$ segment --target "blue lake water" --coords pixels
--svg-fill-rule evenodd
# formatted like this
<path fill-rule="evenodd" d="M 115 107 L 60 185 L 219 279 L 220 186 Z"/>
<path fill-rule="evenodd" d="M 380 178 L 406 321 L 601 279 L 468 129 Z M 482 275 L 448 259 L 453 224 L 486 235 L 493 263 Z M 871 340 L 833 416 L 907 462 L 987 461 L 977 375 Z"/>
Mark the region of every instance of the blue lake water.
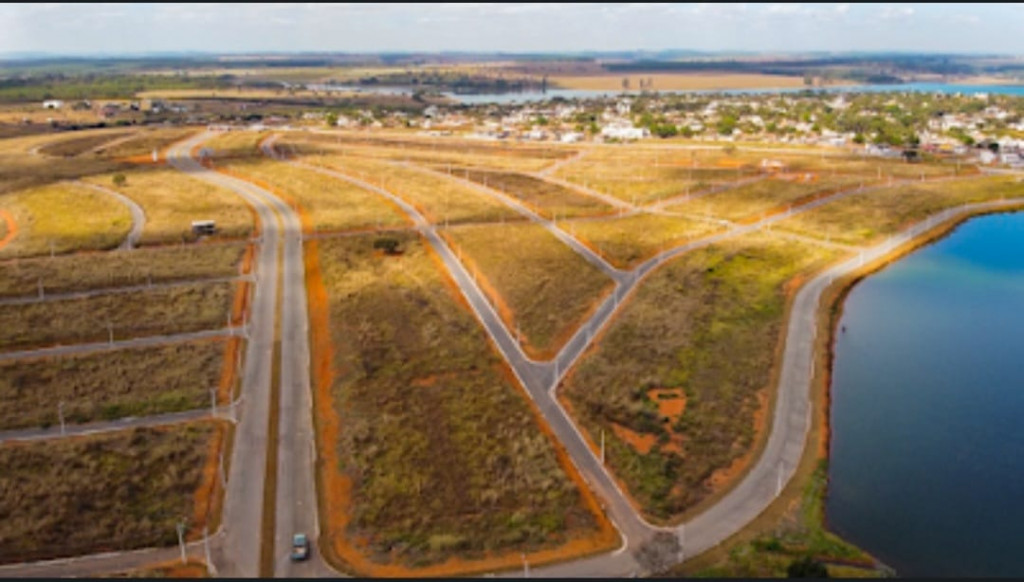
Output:
<path fill-rule="evenodd" d="M 827 518 L 832 530 L 894 567 L 900 576 L 1024 576 L 1024 213 L 979 217 L 960 226 L 947 238 L 917 251 L 860 282 L 847 297 L 837 339 L 831 394 L 831 442 Z"/>
<path fill-rule="evenodd" d="M 960 93 L 964 94 L 985 93 L 1012 95 L 1024 95 L 1024 85 L 959 85 L 940 83 L 921 83 L 892 85 L 850 85 L 819 88 L 814 90 L 836 93 L 871 92 L 909 92 Z M 460 103 L 469 104 L 503 104 L 541 102 L 557 97 L 568 99 L 578 98 L 583 99 L 622 95 L 623 91 L 603 90 L 550 89 L 545 92 L 535 91 L 492 93 L 458 94 L 447 92 L 444 95 Z M 402 94 L 411 95 L 415 89 L 409 87 L 341 86 L 309 85 L 310 88 L 321 90 L 354 91 L 383 94 Z M 804 88 L 760 88 L 710 91 L 703 90 L 693 91 L 664 91 L 660 93 L 726 94 L 731 95 L 777 93 L 792 93 L 804 91 Z M 640 91 L 631 91 L 626 94 L 636 95 Z"/>

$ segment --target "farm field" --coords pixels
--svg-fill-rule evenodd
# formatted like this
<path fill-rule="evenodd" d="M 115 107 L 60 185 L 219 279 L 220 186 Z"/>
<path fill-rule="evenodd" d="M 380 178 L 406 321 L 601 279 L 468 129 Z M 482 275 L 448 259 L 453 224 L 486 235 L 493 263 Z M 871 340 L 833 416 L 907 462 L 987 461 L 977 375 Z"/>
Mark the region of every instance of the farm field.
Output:
<path fill-rule="evenodd" d="M 560 218 L 599 215 L 612 213 L 616 210 L 600 200 L 573 191 L 563 186 L 521 173 L 486 171 L 464 168 L 450 168 L 452 175 L 459 178 L 463 178 L 506 193 L 520 200 L 540 215 L 550 219 L 556 216 Z M 434 167 L 438 170 L 445 171 L 445 167 Z"/>
<path fill-rule="evenodd" d="M 0 348 L 7 350 L 36 346 L 103 341 L 108 341 L 108 322 L 112 327 L 115 340 L 144 336 L 189 332 L 198 330 L 223 328 L 227 323 L 235 288 L 234 283 L 207 283 L 124 293 L 19 305 L 0 305 Z"/>
<path fill-rule="evenodd" d="M 864 245 L 878 243 L 908 225 L 940 210 L 959 204 L 1024 196 L 1024 186 L 1013 176 L 934 182 L 913 183 L 878 189 L 848 197 L 794 216 L 779 223 L 776 228 L 847 244 Z"/>
<path fill-rule="evenodd" d="M 85 181 L 116 190 L 138 203 L 146 213 L 146 224 L 140 241 L 141 245 L 177 243 L 195 240 L 196 236 L 191 232 L 191 222 L 195 220 L 215 220 L 218 232 L 214 237 L 233 238 L 248 236 L 252 232 L 254 218 L 252 212 L 243 199 L 227 189 L 217 187 L 173 169 L 142 168 L 123 172 L 126 178 L 125 185 L 115 187 L 109 174 L 88 177 Z"/>
<path fill-rule="evenodd" d="M 244 178 L 254 180 L 259 184 L 269 186 L 270 190 L 282 193 L 299 204 L 310 219 L 315 231 L 339 231 L 380 227 L 387 228 L 404 226 L 410 224 L 401 210 L 379 194 L 368 191 L 344 180 L 306 169 L 266 158 L 258 158 L 222 163 L 219 167 Z"/>
<path fill-rule="evenodd" d="M 458 248 L 469 271 L 479 274 L 478 280 L 510 330 L 520 329 L 525 349 L 534 357 L 552 356 L 572 334 L 590 311 L 614 285 L 613 281 L 541 226 L 533 223 L 502 225 L 473 225 L 445 229 L 442 234 Z"/>
<path fill-rule="evenodd" d="M 696 505 L 737 476 L 749 460 L 757 435 L 764 425 L 767 400 L 784 325 L 787 297 L 797 286 L 796 281 L 841 256 L 836 252 L 805 244 L 753 235 L 727 240 L 682 256 L 652 274 L 564 383 L 560 395 L 570 403 L 575 416 L 594 441 L 602 430 L 607 436 L 608 463 L 647 516 L 668 521 Z"/>
<path fill-rule="evenodd" d="M 226 340 L 205 340 L 164 346 L 117 350 L 70 356 L 0 362 L 0 430 L 58 425 L 58 404 L 63 401 L 65 422 L 73 424 L 135 416 L 154 415 L 210 407 L 210 389 L 217 386 L 222 370 Z"/>
<path fill-rule="evenodd" d="M 210 461 L 211 446 L 224 429 L 222 423 L 204 422 L 153 428 L 141 428 L 86 437 L 5 444 L 0 445 L 0 463 L 4 468 L 0 493 L 0 562 L 26 561 L 154 546 L 171 546 L 177 543 L 176 522 L 186 519 L 190 538 L 202 530 L 209 501 L 201 491 L 205 486 L 203 466 Z"/>
<path fill-rule="evenodd" d="M 452 223 L 507 220 L 524 220 L 520 215 L 499 201 L 475 191 L 469 187 L 454 182 L 445 177 L 431 174 L 423 170 L 367 159 L 358 159 L 348 156 L 329 155 L 325 156 L 311 156 L 303 161 L 338 171 L 376 186 L 380 186 L 416 207 L 429 220 L 438 224 L 446 222 Z"/>
<path fill-rule="evenodd" d="M 463 560 L 510 552 L 521 553 L 595 535 L 597 519 L 583 503 L 580 492 L 559 463 L 551 438 L 537 427 L 537 418 L 469 310 L 461 304 L 424 242 L 414 234 L 398 233 L 402 254 L 390 257 L 373 250 L 374 235 L 317 241 L 329 309 L 332 366 L 326 376 L 318 376 L 316 411 L 324 462 L 319 467 L 328 518 L 325 540 L 347 562 L 367 560 L 362 569 L 390 563 L 412 568 L 436 564 L 457 556 Z"/>
<path fill-rule="evenodd" d="M 800 174 L 787 179 L 773 178 L 757 181 L 696 199 L 686 201 L 666 207 L 666 211 L 710 216 L 733 221 L 752 220 L 785 206 L 798 203 L 804 199 L 817 195 L 824 195 L 859 186 L 865 180 L 854 176 L 819 176 L 812 174 L 806 175 Z"/>
<path fill-rule="evenodd" d="M 18 228 L 18 235 L 7 245 L 0 250 L 0 259 L 12 257 L 26 257 L 83 250 L 104 250 L 119 246 L 131 229 L 131 217 L 128 210 L 121 202 L 110 196 L 79 185 L 59 183 L 29 189 L 0 197 L 0 207 L 11 215 Z"/>
<path fill-rule="evenodd" d="M 721 226 L 712 223 L 680 217 L 644 213 L 621 217 L 596 220 L 562 221 L 561 227 L 619 268 L 631 268 L 660 252 L 688 241 L 722 230 Z"/>
<path fill-rule="evenodd" d="M 238 276 L 247 244 L 231 242 L 222 244 L 204 244 L 136 249 L 128 252 L 91 253 L 13 260 L 0 264 L 4 276 L 0 281 L 0 297 L 32 296 L 38 294 L 40 283 L 45 293 L 59 293 L 177 281 Z"/>

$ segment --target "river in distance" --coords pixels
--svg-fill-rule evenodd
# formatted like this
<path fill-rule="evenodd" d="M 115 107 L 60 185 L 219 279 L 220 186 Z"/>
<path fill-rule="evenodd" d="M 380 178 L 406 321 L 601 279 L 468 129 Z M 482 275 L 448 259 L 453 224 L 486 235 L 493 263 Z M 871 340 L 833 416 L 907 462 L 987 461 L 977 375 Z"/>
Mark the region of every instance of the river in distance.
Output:
<path fill-rule="evenodd" d="M 856 284 L 845 301 L 836 341 L 831 391 L 831 443 L 826 514 L 831 529 L 896 569 L 899 576 L 1024 576 L 1024 213 L 992 215 L 969 220 L 941 241 L 918 250 Z"/>

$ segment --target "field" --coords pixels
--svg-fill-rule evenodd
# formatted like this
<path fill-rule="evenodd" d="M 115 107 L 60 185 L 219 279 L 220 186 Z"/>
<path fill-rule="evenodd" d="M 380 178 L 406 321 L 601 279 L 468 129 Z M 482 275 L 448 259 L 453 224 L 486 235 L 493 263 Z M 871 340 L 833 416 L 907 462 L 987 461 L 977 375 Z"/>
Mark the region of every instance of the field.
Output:
<path fill-rule="evenodd" d="M 539 225 L 529 223 L 509 225 L 475 225 L 446 229 L 443 234 L 459 249 L 470 273 L 480 273 L 483 288 L 510 330 L 519 329 L 528 352 L 534 357 L 553 356 L 613 284 L 612 280 Z"/>
<path fill-rule="evenodd" d="M 338 231 L 379 227 L 404 227 L 408 222 L 401 210 L 380 195 L 358 187 L 344 180 L 285 163 L 263 158 L 222 163 L 219 167 L 275 191 L 282 192 L 301 206 L 310 218 L 315 231 Z"/>
<path fill-rule="evenodd" d="M 91 156 L 68 158 L 33 155 L 22 150 L 31 144 L 41 142 L 15 138 L 0 141 L 0 205 L 3 201 L 3 195 L 10 193 L 80 177 L 123 170 L 130 166 L 125 163 Z"/>
<path fill-rule="evenodd" d="M 521 145 L 506 141 L 496 142 L 458 140 L 450 137 L 432 139 L 413 136 L 370 136 L 341 132 L 315 133 L 292 134 L 312 143 L 343 146 L 357 150 L 361 148 L 382 148 L 386 150 L 399 150 L 409 152 L 421 151 L 449 155 L 453 154 L 484 155 L 500 158 L 512 157 L 530 159 L 541 159 L 549 163 L 570 157 L 576 153 L 574 149 L 536 145 Z"/>
<path fill-rule="evenodd" d="M 603 336 L 566 381 L 561 393 L 595 443 L 601 430 L 607 435 L 607 462 L 647 515 L 667 521 L 695 506 L 737 475 L 749 461 L 757 434 L 763 426 L 784 319 L 787 296 L 797 285 L 793 280 L 838 258 L 837 253 L 802 244 L 756 236 L 729 240 L 687 254 L 650 275 Z"/>
<path fill-rule="evenodd" d="M 89 153 L 106 143 L 126 137 L 132 134 L 133 130 L 120 129 L 107 131 L 89 131 L 81 133 L 71 133 L 72 137 L 53 141 L 39 148 L 39 153 L 50 156 L 67 157 L 75 157 Z"/>
<path fill-rule="evenodd" d="M 751 175 L 749 170 L 739 171 L 732 169 L 692 167 L 664 164 L 653 158 L 632 160 L 593 154 L 560 167 L 554 174 L 559 178 L 634 204 L 653 202 L 665 198 L 697 192 Z"/>
<path fill-rule="evenodd" d="M 107 351 L 74 356 L 0 362 L 0 430 L 58 425 L 58 404 L 63 401 L 65 421 L 72 424 L 134 416 L 153 415 L 201 408 L 210 406 L 209 388 L 217 386 L 222 369 L 226 340 L 207 340 L 163 346 Z"/>
<path fill-rule="evenodd" d="M 988 178 L 957 180 L 929 183 L 914 183 L 875 190 L 845 198 L 794 216 L 779 223 L 777 228 L 848 244 L 867 245 L 878 243 L 905 227 L 942 209 L 965 203 L 1024 196 L 1024 186 L 1015 177 L 994 177 Z"/>
<path fill-rule="evenodd" d="M 235 285 L 231 283 L 188 284 L 175 287 L 20 305 L 0 305 L 0 348 L 9 349 L 108 340 L 108 323 L 112 325 L 114 340 L 134 337 L 188 332 L 197 330 L 223 328 L 226 324 L 234 293 Z"/>
<path fill-rule="evenodd" d="M 639 90 L 641 80 L 652 81 L 651 90 L 714 90 L 776 88 L 792 88 L 804 86 L 803 77 L 759 74 L 676 74 L 654 73 L 647 74 L 630 72 L 622 74 L 611 73 L 603 75 L 569 76 L 551 76 L 548 80 L 551 85 L 561 88 L 574 89 L 619 91 L 623 89 L 623 80 L 628 79 L 630 89 Z"/>
<path fill-rule="evenodd" d="M 398 196 L 414 206 L 429 220 L 436 223 L 448 222 L 453 223 L 523 219 L 520 215 L 500 202 L 444 177 L 431 174 L 426 171 L 378 161 L 344 156 L 309 156 L 308 162 L 330 168 L 380 187 Z"/>
<path fill-rule="evenodd" d="M 87 437 L 49 441 L 7 444 L 0 446 L 0 466 L 4 467 L 0 486 L 0 562 L 27 561 L 115 550 L 125 550 L 154 546 L 171 546 L 177 543 L 176 522 L 186 520 L 190 532 L 202 531 L 202 524 L 195 519 L 197 491 L 203 482 L 203 466 L 220 424 L 206 422 L 153 429 L 142 428 Z"/>
<path fill-rule="evenodd" d="M 30 189 L 0 197 L 0 207 L 11 214 L 20 232 L 8 245 L 0 250 L 0 258 L 34 256 L 53 253 L 64 253 L 77 250 L 101 250 L 116 247 L 124 240 L 131 227 L 131 219 L 128 209 L 119 201 L 107 195 L 84 187 L 71 184 L 59 183 Z"/>
<path fill-rule="evenodd" d="M 0 297 L 32 296 L 38 294 L 38 285 L 42 284 L 45 293 L 56 293 L 177 281 L 238 276 L 246 246 L 243 242 L 136 249 L 129 252 L 101 253 L 84 253 L 63 256 L 13 260 L 0 264 L 5 276 L 0 281 Z"/>
<path fill-rule="evenodd" d="M 142 168 L 123 172 L 127 180 L 123 186 L 114 187 L 111 174 L 88 177 L 86 181 L 117 190 L 138 203 L 146 213 L 146 224 L 140 241 L 140 245 L 164 244 L 195 240 L 196 236 L 191 233 L 191 222 L 195 220 L 215 220 L 219 237 L 246 237 L 253 229 L 253 214 L 243 199 L 229 190 L 212 185 L 173 169 Z"/>
<path fill-rule="evenodd" d="M 205 564 L 191 557 L 186 564 L 182 564 L 178 559 L 168 562 L 154 565 L 100 577 L 113 578 L 206 578 L 211 577 Z"/>
<path fill-rule="evenodd" d="M 132 138 L 107 147 L 101 148 L 100 153 L 108 157 L 121 158 L 128 158 L 141 156 L 149 160 L 153 149 L 160 150 L 197 132 L 196 128 L 162 128 L 144 130 L 136 133 Z"/>
<path fill-rule="evenodd" d="M 572 234 L 618 268 L 630 268 L 662 251 L 722 229 L 713 223 L 684 218 L 645 213 L 622 217 L 597 220 L 566 221 L 561 223 L 561 228 Z"/>
<path fill-rule="evenodd" d="M 823 195 L 859 186 L 864 180 L 854 176 L 819 176 L 812 174 L 800 174 L 787 179 L 773 178 L 757 181 L 696 199 L 683 202 L 666 207 L 667 211 L 711 216 L 734 221 L 758 218 L 774 210 L 778 210 L 787 205 L 796 204 L 806 198 L 818 195 Z"/>
<path fill-rule="evenodd" d="M 261 157 L 258 147 L 259 143 L 268 136 L 267 132 L 237 131 L 231 131 L 218 134 L 203 143 L 202 148 L 208 150 L 209 154 L 216 160 L 221 159 L 248 159 Z"/>
<path fill-rule="evenodd" d="M 535 172 L 543 169 L 558 161 L 543 156 L 533 157 L 512 153 L 508 154 L 496 149 L 451 148 L 456 144 L 440 142 L 432 148 L 427 144 L 415 142 L 399 142 L 392 145 L 336 142 L 328 141 L 329 136 L 321 134 L 297 135 L 289 134 L 288 138 L 277 143 L 278 149 L 291 154 L 306 155 L 328 154 L 370 159 L 399 161 L 447 167 L 453 166 L 524 172 Z"/>
<path fill-rule="evenodd" d="M 596 518 L 581 501 L 581 494 L 559 464 L 551 438 L 537 427 L 537 419 L 468 309 L 460 305 L 424 243 L 414 234 L 400 233 L 403 254 L 389 257 L 372 250 L 373 235 L 319 241 L 324 284 L 327 292 L 333 356 L 327 393 L 319 391 L 315 408 L 321 437 L 321 478 L 329 524 L 323 536 L 336 552 L 350 562 L 368 559 L 362 569 L 388 563 L 412 567 L 439 563 L 455 555 L 463 559 L 483 558 L 485 552 L 513 552 L 518 564 L 519 553 L 595 534 Z"/>
<path fill-rule="evenodd" d="M 536 212 L 544 217 L 551 218 L 557 215 L 559 218 L 598 215 L 612 213 L 614 209 L 605 203 L 592 197 L 577 193 L 568 188 L 521 173 L 472 170 L 465 168 L 452 168 L 451 172 L 455 177 L 464 178 L 494 189 L 502 191 L 519 199 Z M 440 171 L 448 168 L 435 167 Z"/>

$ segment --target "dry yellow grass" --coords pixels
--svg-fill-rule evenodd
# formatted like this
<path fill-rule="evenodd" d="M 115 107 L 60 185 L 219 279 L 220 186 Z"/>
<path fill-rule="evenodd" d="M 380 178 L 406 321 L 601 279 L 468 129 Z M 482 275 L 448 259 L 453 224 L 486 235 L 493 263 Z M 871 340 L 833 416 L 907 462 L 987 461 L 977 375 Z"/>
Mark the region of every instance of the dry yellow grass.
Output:
<path fill-rule="evenodd" d="M 857 187 L 866 180 L 856 176 L 829 176 L 821 177 L 811 174 L 802 174 L 792 179 L 768 178 L 710 195 L 668 206 L 665 210 L 698 215 L 705 215 L 734 221 L 758 216 L 817 195 L 824 195 L 844 189 Z"/>
<path fill-rule="evenodd" d="M 38 148 L 38 152 L 44 155 L 64 157 L 72 157 L 91 153 L 96 149 L 101 148 L 104 143 L 120 140 L 133 134 L 135 130 L 123 129 L 76 132 L 71 132 L 63 139 L 51 141 Z"/>
<path fill-rule="evenodd" d="M 170 128 L 153 128 L 140 131 L 130 138 L 110 146 L 101 148 L 98 153 L 105 156 L 117 158 L 141 156 L 150 156 L 153 150 L 161 151 L 171 144 L 197 132 L 197 128 L 184 128 L 172 127 Z"/>
<path fill-rule="evenodd" d="M 569 232 L 618 268 L 630 268 L 661 251 L 724 228 L 712 223 L 665 215 L 638 214 L 632 216 L 595 220 L 563 221 L 560 228 Z"/>
<path fill-rule="evenodd" d="M 418 142 L 406 142 L 402 144 L 374 145 L 345 143 L 339 144 L 324 140 L 315 140 L 290 138 L 278 143 L 283 151 L 304 154 L 330 153 L 375 159 L 407 161 L 421 164 L 462 166 L 467 167 L 528 172 L 538 171 L 552 164 L 554 160 L 540 157 L 517 155 L 497 149 L 470 149 L 466 151 L 459 151 L 457 142 L 439 140 L 433 144 Z"/>
<path fill-rule="evenodd" d="M 711 167 L 694 167 L 675 152 L 670 156 L 655 152 L 632 151 L 629 145 L 612 148 L 601 148 L 583 158 L 571 162 L 559 168 L 555 174 L 562 179 L 618 198 L 627 202 L 639 204 L 702 190 L 751 175 L 752 170 Z"/>
<path fill-rule="evenodd" d="M 6 350 L 74 343 L 105 341 L 109 339 L 108 323 L 112 327 L 114 340 L 145 336 L 180 333 L 225 327 L 232 304 L 235 287 L 233 283 L 205 283 L 179 286 L 118 294 L 18 305 L 0 305 L 0 347 Z"/>
<path fill-rule="evenodd" d="M 507 225 L 476 225 L 451 228 L 444 233 L 460 250 L 471 271 L 478 271 L 484 280 L 482 285 L 497 307 L 510 329 L 518 327 L 525 342 L 537 356 L 553 355 L 571 335 L 588 313 L 614 284 L 610 279 L 539 225 L 528 223 Z"/>
<path fill-rule="evenodd" d="M 18 233 L 8 245 L 0 250 L 0 258 L 32 256 L 53 253 L 63 253 L 76 250 L 108 249 L 120 245 L 131 228 L 131 218 L 128 210 L 123 204 L 112 197 L 85 187 L 72 184 L 58 183 L 0 196 L 0 207 L 10 213 L 18 227 Z"/>
<path fill-rule="evenodd" d="M 930 183 L 917 183 L 875 190 L 845 198 L 797 215 L 778 224 L 778 228 L 849 244 L 875 244 L 910 224 L 942 209 L 965 203 L 1024 196 L 1024 185 L 1015 177 L 971 178 Z"/>
<path fill-rule="evenodd" d="M 50 134 L 43 136 L 21 137 L 0 140 L 0 195 L 32 187 L 104 172 L 110 172 L 126 167 L 126 164 L 93 156 L 84 156 L 68 158 L 32 154 L 32 151 L 52 143 L 69 139 L 67 134 Z M 75 132 L 76 138 L 91 135 L 106 136 L 117 130 L 91 130 L 87 132 Z"/>
<path fill-rule="evenodd" d="M 525 174 L 512 172 L 483 171 L 458 167 L 449 169 L 445 168 L 434 168 L 441 171 L 449 171 L 455 177 L 473 181 L 493 189 L 501 191 L 521 200 L 529 207 L 539 214 L 548 218 L 556 217 L 560 218 L 611 214 L 615 209 L 599 199 L 581 194 L 567 187 Z"/>
<path fill-rule="evenodd" d="M 261 156 L 257 145 L 269 134 L 265 132 L 243 131 L 231 131 L 218 134 L 203 143 L 201 147 L 209 150 L 210 154 L 215 161 L 219 159 L 255 158 Z"/>
<path fill-rule="evenodd" d="M 195 239 L 191 231 L 191 222 L 195 220 L 216 220 L 218 236 L 235 237 L 247 236 L 253 229 L 253 214 L 242 198 L 228 190 L 189 176 L 176 170 L 148 167 L 124 172 L 127 182 L 116 189 L 139 204 L 146 214 L 146 223 L 140 244 L 171 243 Z M 86 177 L 86 181 L 113 188 L 112 175 Z"/>
<path fill-rule="evenodd" d="M 310 217 L 316 231 L 336 231 L 377 227 L 394 227 L 404 225 L 408 223 L 403 213 L 379 194 L 367 191 L 346 181 L 303 168 L 265 158 L 231 161 L 220 166 L 237 175 L 251 179 L 276 191 L 282 192 L 299 204 Z"/>
<path fill-rule="evenodd" d="M 511 220 L 521 219 L 521 216 L 500 202 L 441 176 L 435 176 L 421 170 L 373 160 L 348 156 L 309 156 L 306 161 L 314 164 L 332 168 L 385 189 L 402 198 L 414 206 L 430 220 L 437 223 L 453 223 L 473 221 L 496 221 L 500 219 Z"/>
<path fill-rule="evenodd" d="M 631 73 L 579 76 L 554 76 L 548 78 L 549 83 L 560 88 L 594 90 L 620 91 L 623 87 L 623 78 L 629 79 L 629 89 L 639 90 L 641 80 L 653 82 L 651 88 L 656 91 L 665 90 L 713 90 L 771 88 L 791 88 L 804 86 L 803 77 L 791 76 L 756 74 L 735 74 L 721 73 L 705 74 L 697 73 L 691 74 Z"/>

